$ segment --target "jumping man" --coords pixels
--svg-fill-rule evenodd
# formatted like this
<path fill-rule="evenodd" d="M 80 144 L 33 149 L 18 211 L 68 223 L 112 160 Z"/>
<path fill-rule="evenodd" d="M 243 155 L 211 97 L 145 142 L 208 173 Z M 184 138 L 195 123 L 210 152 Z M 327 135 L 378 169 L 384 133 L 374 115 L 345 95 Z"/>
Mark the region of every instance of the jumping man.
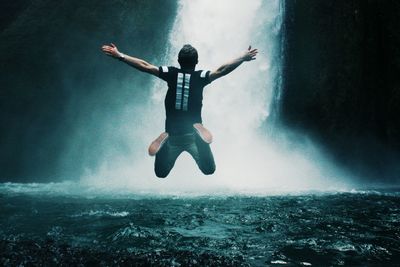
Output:
<path fill-rule="evenodd" d="M 195 70 L 198 60 L 198 54 L 196 49 L 190 45 L 184 45 L 178 55 L 178 61 L 181 68 L 163 66 L 157 67 L 141 59 L 126 55 L 118 51 L 117 47 L 112 43 L 109 45 L 103 45 L 102 50 L 105 54 L 124 62 L 140 71 L 148 73 L 158 77 L 162 79 L 168 83 L 168 89 L 164 103 L 166 112 L 165 131 L 157 139 L 153 141 L 149 148 L 149 154 L 155 157 L 155 173 L 157 177 L 164 178 L 167 176 L 173 167 L 177 158 L 183 151 L 187 151 L 194 159 L 202 172 L 207 175 L 214 173 L 216 168 L 213 156 L 210 147 L 212 140 L 212 135 L 202 124 L 201 112 L 204 87 L 219 78 L 230 73 L 245 61 L 251 61 L 256 59 L 257 49 L 251 49 L 251 46 L 239 57 L 221 66 L 217 69 L 213 71 Z"/>

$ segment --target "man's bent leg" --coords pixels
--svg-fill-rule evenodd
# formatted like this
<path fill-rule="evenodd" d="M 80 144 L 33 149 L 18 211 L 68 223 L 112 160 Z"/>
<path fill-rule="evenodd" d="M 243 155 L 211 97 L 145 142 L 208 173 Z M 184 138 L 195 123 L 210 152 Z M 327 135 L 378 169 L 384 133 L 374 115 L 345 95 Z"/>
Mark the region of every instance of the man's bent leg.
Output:
<path fill-rule="evenodd" d="M 203 139 L 197 134 L 195 134 L 195 143 L 190 148 L 188 151 L 192 156 L 195 160 L 199 168 L 202 172 L 203 174 L 208 175 L 215 173 L 216 167 L 212 152 L 209 144 L 203 141 Z"/>
<path fill-rule="evenodd" d="M 161 148 L 156 155 L 155 160 L 155 172 L 156 176 L 160 178 L 164 178 L 167 177 L 174 165 L 177 158 L 180 154 L 182 151 L 175 147 L 170 145 L 168 139 L 166 142 Z"/>

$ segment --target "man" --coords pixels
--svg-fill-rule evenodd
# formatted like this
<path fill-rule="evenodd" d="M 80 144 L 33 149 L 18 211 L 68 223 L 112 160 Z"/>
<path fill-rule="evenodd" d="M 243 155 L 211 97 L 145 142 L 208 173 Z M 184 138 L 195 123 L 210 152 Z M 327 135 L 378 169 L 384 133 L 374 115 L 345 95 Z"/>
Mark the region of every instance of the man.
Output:
<path fill-rule="evenodd" d="M 168 83 L 168 89 L 165 100 L 166 119 L 165 126 L 166 131 L 159 136 L 149 147 L 149 155 L 156 155 L 155 164 L 155 172 L 157 177 L 164 178 L 167 176 L 173 167 L 177 158 L 183 151 L 187 151 L 194 159 L 202 172 L 207 175 L 214 173 L 216 168 L 213 156 L 209 145 L 212 141 L 212 135 L 207 129 L 203 127 L 201 115 L 203 92 L 204 87 L 215 80 L 231 72 L 244 62 L 255 60 L 258 51 L 249 47 L 248 50 L 239 57 L 221 66 L 214 71 L 195 70 L 198 60 L 198 54 L 196 49 L 190 45 L 184 45 L 177 56 L 180 68 L 161 66 L 163 67 L 157 67 L 141 59 L 126 55 L 118 51 L 117 47 L 112 43 L 109 45 L 103 45 L 102 50 L 105 54 L 117 59 L 141 71 L 151 74 L 160 78 Z"/>

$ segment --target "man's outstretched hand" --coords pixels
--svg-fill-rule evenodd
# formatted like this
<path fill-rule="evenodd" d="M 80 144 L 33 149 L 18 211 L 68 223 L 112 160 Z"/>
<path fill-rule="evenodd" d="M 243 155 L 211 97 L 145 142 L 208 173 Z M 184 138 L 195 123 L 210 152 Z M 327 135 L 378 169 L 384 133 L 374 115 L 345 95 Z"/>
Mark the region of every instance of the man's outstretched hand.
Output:
<path fill-rule="evenodd" d="M 119 52 L 116 46 L 112 43 L 109 44 L 111 45 L 103 45 L 101 49 L 107 55 L 111 56 L 115 58 L 120 58 L 122 56 L 121 52 Z"/>
<path fill-rule="evenodd" d="M 244 61 L 248 61 L 255 60 L 256 58 L 257 52 L 258 54 L 258 49 L 251 49 L 251 46 L 249 46 L 247 51 L 244 53 L 243 57 L 242 57 Z"/>

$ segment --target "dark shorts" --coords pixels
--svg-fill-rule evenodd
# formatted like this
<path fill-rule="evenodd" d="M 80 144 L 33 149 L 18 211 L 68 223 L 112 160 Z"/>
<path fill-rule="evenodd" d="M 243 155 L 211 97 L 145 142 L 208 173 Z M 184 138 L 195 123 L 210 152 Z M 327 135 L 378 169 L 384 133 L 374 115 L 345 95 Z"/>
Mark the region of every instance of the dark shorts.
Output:
<path fill-rule="evenodd" d="M 170 136 L 156 155 L 155 164 L 155 172 L 158 177 L 163 178 L 167 176 L 173 167 L 177 158 L 182 152 L 186 151 L 193 157 L 197 164 L 199 168 L 204 174 L 208 175 L 214 173 L 216 168 L 212 152 L 209 144 L 203 141 L 198 134 L 194 132 L 194 133 L 176 136 Z"/>

